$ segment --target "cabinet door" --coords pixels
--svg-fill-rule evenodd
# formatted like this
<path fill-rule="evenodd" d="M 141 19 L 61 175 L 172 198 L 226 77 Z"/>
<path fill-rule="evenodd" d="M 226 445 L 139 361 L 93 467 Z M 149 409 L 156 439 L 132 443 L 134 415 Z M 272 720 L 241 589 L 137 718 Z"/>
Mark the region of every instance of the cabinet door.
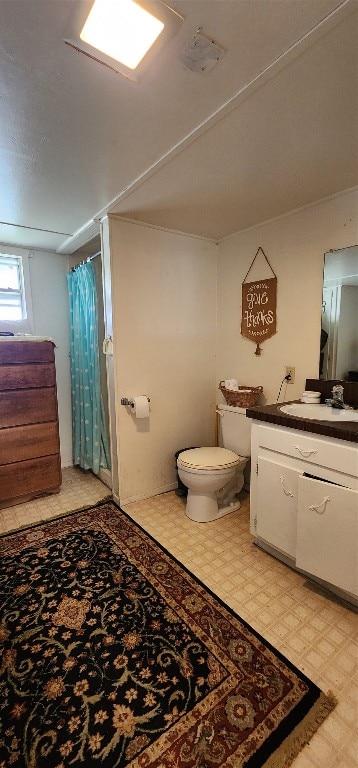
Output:
<path fill-rule="evenodd" d="M 309 477 L 303 476 L 299 478 L 299 493 L 297 523 L 297 542 L 296 565 L 311 574 L 354 595 L 358 595 L 357 544 L 358 491 Z"/>
<path fill-rule="evenodd" d="M 295 469 L 279 461 L 274 461 L 258 456 L 257 494 L 257 535 L 264 540 L 291 557 L 295 559 L 296 545 L 296 522 L 297 512 L 298 478 L 302 470 L 299 468 Z"/>

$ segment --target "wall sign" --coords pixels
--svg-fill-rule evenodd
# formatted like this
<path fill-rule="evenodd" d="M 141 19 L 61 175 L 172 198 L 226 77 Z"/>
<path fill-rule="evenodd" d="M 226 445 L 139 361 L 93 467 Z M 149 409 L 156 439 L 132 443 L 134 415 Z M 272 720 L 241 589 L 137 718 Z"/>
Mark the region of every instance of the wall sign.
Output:
<path fill-rule="evenodd" d="M 255 355 L 261 355 L 260 343 L 274 335 L 276 331 L 277 322 L 276 317 L 277 295 L 277 278 L 262 248 L 259 247 L 246 275 L 242 284 L 242 308 L 241 335 L 256 343 Z M 260 251 L 261 251 L 275 277 L 259 280 L 252 282 L 246 282 L 246 279 Z"/>

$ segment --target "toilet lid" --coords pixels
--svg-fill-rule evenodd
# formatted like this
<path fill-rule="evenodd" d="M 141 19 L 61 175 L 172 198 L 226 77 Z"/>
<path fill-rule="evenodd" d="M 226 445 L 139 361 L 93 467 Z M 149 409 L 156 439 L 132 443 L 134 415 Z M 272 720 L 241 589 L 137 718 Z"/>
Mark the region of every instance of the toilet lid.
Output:
<path fill-rule="evenodd" d="M 239 456 L 232 451 L 221 447 L 203 447 L 201 448 L 191 449 L 180 453 L 178 461 L 181 464 L 188 467 L 205 469 L 222 468 L 234 466 L 239 462 Z"/>

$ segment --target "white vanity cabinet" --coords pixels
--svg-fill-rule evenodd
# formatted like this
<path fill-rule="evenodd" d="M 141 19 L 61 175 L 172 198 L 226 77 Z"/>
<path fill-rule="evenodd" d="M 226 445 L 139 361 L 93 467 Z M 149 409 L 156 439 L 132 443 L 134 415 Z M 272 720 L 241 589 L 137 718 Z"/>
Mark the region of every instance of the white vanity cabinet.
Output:
<path fill-rule="evenodd" d="M 251 531 L 259 545 L 291 565 L 349 596 L 358 596 L 358 444 L 254 421 L 252 425 L 250 506 L 251 510 Z"/>

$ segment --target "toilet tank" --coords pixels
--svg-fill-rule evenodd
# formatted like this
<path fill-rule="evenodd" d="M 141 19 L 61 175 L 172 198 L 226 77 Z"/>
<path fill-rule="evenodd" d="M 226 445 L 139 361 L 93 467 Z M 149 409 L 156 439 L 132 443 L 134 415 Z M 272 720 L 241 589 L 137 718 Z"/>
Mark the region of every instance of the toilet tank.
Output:
<path fill-rule="evenodd" d="M 246 415 L 246 409 L 227 405 L 219 405 L 217 409 L 219 414 L 219 428 L 221 435 L 221 443 L 223 447 L 233 451 L 239 455 L 245 457 L 249 457 L 251 453 L 251 420 Z"/>

